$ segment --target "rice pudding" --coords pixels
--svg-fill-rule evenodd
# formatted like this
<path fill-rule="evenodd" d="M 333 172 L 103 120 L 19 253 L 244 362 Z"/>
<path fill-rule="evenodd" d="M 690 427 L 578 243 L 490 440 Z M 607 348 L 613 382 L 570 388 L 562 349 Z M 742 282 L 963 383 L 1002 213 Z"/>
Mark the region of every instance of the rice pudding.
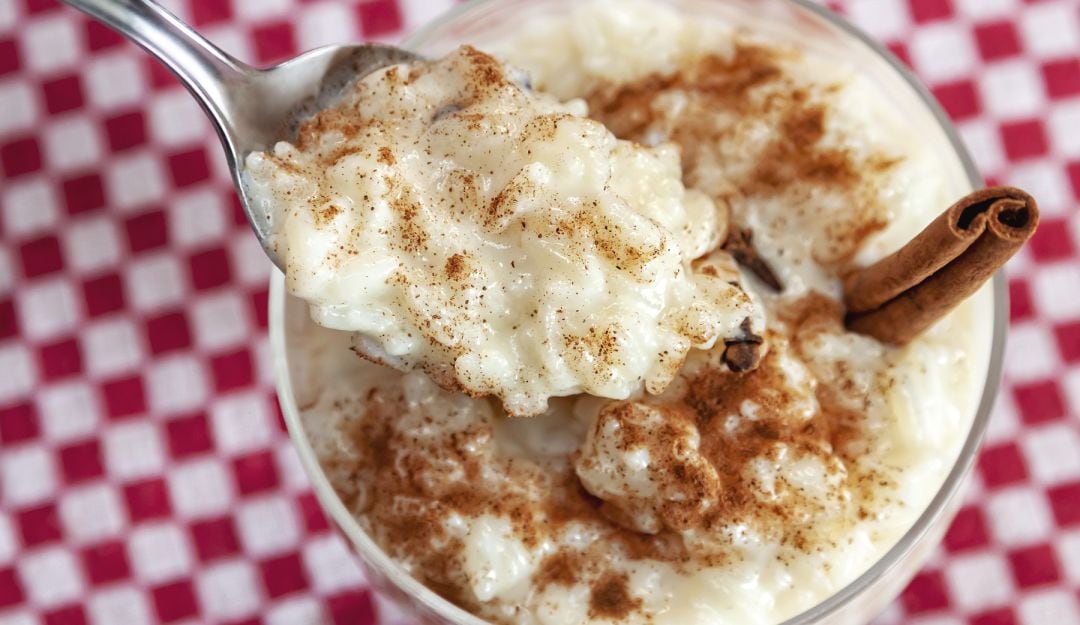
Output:
<path fill-rule="evenodd" d="M 291 339 L 302 370 L 296 381 L 305 429 L 331 483 L 366 532 L 412 575 L 449 600 L 491 622 L 557 625 L 568 623 L 774 624 L 814 606 L 850 582 L 880 558 L 915 521 L 951 468 L 974 414 L 987 358 L 986 319 L 968 302 L 902 349 L 844 330 L 840 280 L 848 270 L 897 248 L 951 202 L 939 156 L 908 134 L 902 117 L 875 86 L 811 51 L 696 17 L 692 20 L 657 2 L 587 2 L 564 16 L 530 21 L 528 31 L 477 44 L 527 73 L 535 90 L 567 102 L 586 101 L 590 118 L 602 122 L 621 140 L 678 154 L 685 188 L 704 194 L 735 228 L 752 233 L 753 246 L 783 287 L 777 292 L 749 272 L 735 281 L 764 317 L 739 335 L 760 345 L 755 370 L 736 374 L 724 358 L 727 342 L 690 351 L 663 391 L 613 399 L 585 394 L 552 399 L 546 413 L 527 419 L 509 418 L 500 403 L 445 388 L 421 371 L 401 372 L 360 360 L 343 347 L 343 334 L 307 323 Z M 736 270 L 715 246 L 687 259 L 692 272 L 728 277 Z"/>
<path fill-rule="evenodd" d="M 671 143 L 649 147 L 615 138 L 603 125 L 584 116 L 585 102 L 574 98 L 564 103 L 529 88 L 522 77 L 484 53 L 465 46 L 441 60 L 386 68 L 362 79 L 345 99 L 302 125 L 295 144 L 280 142 L 271 153 L 254 152 L 245 161 L 250 190 L 272 217 L 275 244 L 284 262 L 290 292 L 308 301 L 315 321 L 326 327 L 355 332 L 354 350 L 368 359 L 405 371 L 422 369 L 442 387 L 476 396 L 496 396 L 512 416 L 543 414 L 549 398 L 583 393 L 624 400 L 644 387 L 653 395 L 666 389 L 692 348 L 709 349 L 720 339 L 736 339 L 746 333 L 744 322 L 760 330 L 763 320 L 743 290 L 737 272 L 720 270 L 728 261 L 716 248 L 726 237 L 727 213 L 702 192 L 683 188 L 678 151 Z"/>

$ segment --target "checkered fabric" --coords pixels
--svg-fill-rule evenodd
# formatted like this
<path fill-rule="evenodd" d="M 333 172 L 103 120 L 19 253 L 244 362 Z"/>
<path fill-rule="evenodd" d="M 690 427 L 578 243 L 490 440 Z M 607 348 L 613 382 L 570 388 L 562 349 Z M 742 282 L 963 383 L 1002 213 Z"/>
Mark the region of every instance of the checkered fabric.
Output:
<path fill-rule="evenodd" d="M 321 513 L 284 431 L 272 389 L 266 330 L 268 264 L 236 203 L 216 139 L 196 104 L 165 70 L 118 36 L 50 0 L 0 0 L 0 622 L 4 625 L 143 625 L 151 623 L 336 624 L 407 623 L 408 619 L 371 594 L 349 549 Z M 967 502 L 931 562 L 880 620 L 881 625 L 1080 625 L 1080 161 L 1080 0 L 849 0 L 831 3 L 906 60 L 942 100 L 990 181 L 1020 185 L 1038 196 L 1045 216 L 1035 241 L 1009 266 L 1012 323 L 1005 382 Z M 453 0 L 174 0 L 165 4 L 235 56 L 265 64 L 318 45 L 375 38 L 390 40 L 447 8 Z"/>

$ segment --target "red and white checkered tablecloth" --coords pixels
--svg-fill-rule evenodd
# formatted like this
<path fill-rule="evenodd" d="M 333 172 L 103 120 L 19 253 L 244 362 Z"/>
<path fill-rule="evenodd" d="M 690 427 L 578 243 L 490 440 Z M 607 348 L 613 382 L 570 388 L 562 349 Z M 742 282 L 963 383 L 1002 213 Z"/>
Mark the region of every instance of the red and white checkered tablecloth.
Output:
<path fill-rule="evenodd" d="M 216 139 L 195 103 L 166 71 L 116 35 L 50 0 L 0 0 L 0 625 L 130 625 L 213 622 L 276 625 L 405 623 L 408 619 L 371 595 L 350 551 L 320 511 L 283 429 L 272 386 L 266 330 L 268 264 L 237 206 Z M 1021 185 L 1038 196 L 1045 216 L 1036 239 L 1009 267 L 1012 323 L 1003 389 L 966 504 L 928 567 L 880 620 L 881 625 L 1080 625 L 1080 0 L 848 0 L 832 3 L 911 64 L 945 105 L 990 181 Z M 175 0 L 164 4 L 238 57 L 264 64 L 324 43 L 393 38 L 449 7 L 451 0 Z"/>

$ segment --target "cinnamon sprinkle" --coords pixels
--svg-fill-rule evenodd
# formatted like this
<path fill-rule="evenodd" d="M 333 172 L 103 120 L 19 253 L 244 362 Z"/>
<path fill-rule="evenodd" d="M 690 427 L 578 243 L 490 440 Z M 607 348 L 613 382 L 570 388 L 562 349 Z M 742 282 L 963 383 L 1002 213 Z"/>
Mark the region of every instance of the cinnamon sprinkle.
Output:
<path fill-rule="evenodd" d="M 468 272 L 466 258 L 464 254 L 453 254 L 447 261 L 444 268 L 446 276 L 452 280 L 460 280 Z"/>
<path fill-rule="evenodd" d="M 845 267 L 866 239 L 886 225 L 887 211 L 878 198 L 879 178 L 899 161 L 892 156 L 875 154 L 856 159 L 847 149 L 824 142 L 830 112 L 826 98 L 829 89 L 820 90 L 800 84 L 788 74 L 784 65 L 795 53 L 739 41 L 730 57 L 706 55 L 672 75 L 651 75 L 634 83 L 599 87 L 587 97 L 591 116 L 609 127 L 620 138 L 641 142 L 672 141 L 681 147 L 685 185 L 707 192 L 719 204 L 730 204 L 735 225 L 745 220 L 746 206 L 755 200 L 781 196 L 799 213 L 803 190 L 818 187 L 843 197 L 850 210 L 830 215 L 826 236 L 828 243 L 814 259 L 827 266 Z M 744 167 L 747 156 L 731 150 L 760 144 L 761 127 L 768 127 L 771 136 Z M 677 112 L 671 111 L 663 96 L 677 92 L 683 101 Z M 716 180 L 717 163 L 729 164 L 725 180 Z M 773 289 L 779 283 L 763 278 Z M 777 229 L 791 225 L 776 223 Z"/>
<path fill-rule="evenodd" d="M 807 420 L 792 418 L 791 407 L 798 399 L 786 385 L 778 363 L 780 336 L 765 337 L 775 345 L 755 371 L 737 375 L 710 364 L 687 381 L 685 397 L 666 409 L 673 420 L 685 419 L 701 433 L 701 453 L 717 471 L 721 482 L 715 503 L 705 515 L 681 515 L 666 521 L 683 530 L 694 527 L 718 541 L 706 550 L 685 544 L 682 535 L 667 528 L 654 535 L 640 533 L 613 522 L 610 506 L 585 491 L 571 467 L 552 460 L 511 459 L 495 454 L 492 425 L 481 417 L 434 437 L 419 437 L 416 427 L 399 426 L 402 413 L 419 409 L 406 407 L 402 392 L 373 391 L 362 402 L 364 413 L 349 421 L 345 433 L 356 451 L 348 463 L 340 462 L 328 470 L 341 497 L 391 555 L 411 563 L 413 574 L 442 596 L 468 610 L 480 609 L 463 574 L 464 543 L 447 531 L 442 522 L 454 513 L 469 519 L 488 514 L 508 520 L 516 537 L 531 549 L 548 539 L 556 543 L 572 523 L 600 530 L 600 538 L 581 551 L 564 547 L 543 560 L 533 578 L 534 587 L 590 585 L 590 614 L 616 619 L 641 609 L 640 599 L 629 593 L 628 580 L 612 564 L 620 558 L 662 561 L 681 571 L 726 564 L 739 556 L 735 545 L 724 545 L 720 527 L 746 522 L 793 550 L 810 551 L 819 548 L 835 532 L 814 526 L 821 513 L 798 495 L 773 504 L 760 499 L 761 485 L 747 479 L 754 459 L 771 458 L 778 443 L 797 453 L 816 455 L 825 463 L 841 461 L 850 473 L 845 483 L 857 504 L 850 517 L 865 518 L 885 477 L 860 469 L 852 452 L 868 440 L 861 413 L 839 409 L 826 383 L 818 386 L 817 398 L 822 409 Z M 820 333 L 842 332 L 842 310 L 835 301 L 814 294 L 783 309 L 781 320 L 790 327 L 792 353 Z M 623 445 L 672 448 L 673 439 L 651 439 L 631 430 Z M 757 417 L 731 429 L 728 416 L 739 412 L 745 401 L 758 405 Z M 657 467 L 676 476 L 684 460 L 651 453 L 652 457 L 672 464 Z M 409 416 L 435 426 L 443 418 L 433 411 L 430 416 Z M 484 473 L 493 470 L 506 479 L 493 480 Z"/>
<path fill-rule="evenodd" d="M 759 497 L 763 486 L 748 479 L 754 461 L 773 458 L 779 445 L 844 467 L 849 472 L 845 484 L 857 506 L 852 516 L 867 517 L 874 494 L 888 478 L 858 467 L 854 450 L 870 441 L 863 414 L 842 406 L 827 382 L 818 385 L 815 395 L 820 409 L 807 420 L 792 418 L 791 406 L 801 398 L 785 386 L 778 348 L 761 358 L 761 337 L 718 347 L 712 357 L 729 365 L 710 364 L 687 379 L 685 395 L 673 401 L 668 413 L 691 423 L 701 435 L 701 453 L 717 471 L 720 486 L 708 514 L 673 516 L 661 531 L 650 535 L 627 529 L 618 509 L 586 492 L 571 467 L 559 460 L 538 462 L 486 455 L 494 433 L 486 421 L 429 441 L 394 425 L 405 408 L 403 395 L 373 394 L 347 433 L 356 450 L 354 465 L 338 468 L 343 480 L 334 482 L 342 497 L 369 526 L 375 539 L 392 555 L 413 564 L 413 574 L 438 593 L 468 610 L 477 607 L 462 572 L 463 541 L 449 535 L 441 522 L 454 513 L 469 518 L 487 514 L 508 519 L 516 537 L 529 547 L 558 536 L 573 522 L 600 529 L 601 537 L 584 551 L 560 550 L 544 558 L 533 578 L 534 587 L 590 585 L 589 615 L 617 620 L 641 609 L 642 601 L 630 593 L 628 577 L 609 566 L 614 557 L 669 562 L 677 571 L 723 564 L 739 556 L 733 545 L 715 544 L 707 552 L 686 543 L 676 529 L 695 528 L 722 543 L 718 529 L 732 523 L 749 522 L 796 551 L 819 549 L 830 532 L 804 520 L 815 519 L 814 503 L 798 497 L 772 504 Z M 846 151 L 821 145 L 829 114 L 816 95 L 798 87 L 785 75 L 783 52 L 740 44 L 731 58 L 708 56 L 674 76 L 652 76 L 634 84 L 603 88 L 589 96 L 592 114 L 623 138 L 640 140 L 660 126 L 681 146 L 688 185 L 697 186 L 713 151 L 738 134 L 708 111 L 731 112 L 736 119 L 764 121 L 777 132 L 730 189 L 709 191 L 717 200 L 733 206 L 732 220 L 738 224 L 741 203 L 783 192 L 791 185 L 824 186 L 850 196 L 853 209 L 834 225 L 835 250 L 829 256 L 841 263 L 882 223 L 880 205 L 862 200 L 872 195 L 874 176 L 895 164 L 884 156 L 857 165 Z M 797 358 L 817 333 L 843 332 L 842 310 L 836 302 L 816 294 L 787 306 L 780 316 L 789 327 L 791 354 Z M 558 227 L 588 229 L 611 260 L 620 263 L 647 263 L 654 251 L 601 240 L 605 224 L 584 218 Z M 486 208 L 489 226 L 511 214 L 524 183 L 511 181 Z M 604 358 L 618 353 L 607 330 L 565 339 Z M 656 99 L 670 91 L 685 91 L 691 101 L 684 115 L 672 121 Z M 484 70 L 486 54 L 475 53 L 474 89 L 500 88 L 502 84 Z M 402 244 L 419 248 L 426 243 L 409 235 L 407 224 L 415 215 L 405 197 L 393 207 L 405 225 Z M 449 257 L 443 269 L 448 278 L 463 277 L 470 268 L 463 254 Z M 484 476 L 485 467 L 530 488 L 508 489 Z M 732 429 L 730 420 L 747 402 L 757 405 L 757 419 L 743 419 Z M 537 123 L 537 133 L 557 133 L 557 118 Z M 671 440 L 627 439 L 626 445 L 673 445 Z M 674 462 L 666 467 L 673 475 L 686 469 Z M 784 336 L 765 337 L 779 346 Z"/>
<path fill-rule="evenodd" d="M 551 555 L 542 561 L 538 571 L 533 578 L 533 584 L 541 591 L 551 585 L 569 587 L 578 583 L 581 570 L 584 568 L 583 558 L 579 553 L 563 550 Z"/>
<path fill-rule="evenodd" d="M 642 604 L 641 599 L 633 596 L 629 590 L 629 579 L 626 574 L 608 573 L 599 580 L 591 585 L 589 605 L 589 618 L 605 618 L 614 620 L 624 618 L 629 614 L 638 610 Z"/>

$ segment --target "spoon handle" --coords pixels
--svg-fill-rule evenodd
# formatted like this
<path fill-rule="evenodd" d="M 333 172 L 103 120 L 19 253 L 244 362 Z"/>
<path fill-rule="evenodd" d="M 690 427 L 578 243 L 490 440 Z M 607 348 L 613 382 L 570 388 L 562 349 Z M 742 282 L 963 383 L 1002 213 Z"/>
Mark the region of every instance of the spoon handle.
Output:
<path fill-rule="evenodd" d="M 61 0 L 66 4 L 103 23 L 143 48 L 170 69 L 193 94 L 220 129 L 231 130 L 233 104 L 231 92 L 247 81 L 254 70 L 226 53 L 202 37 L 186 24 L 151 0 Z"/>

